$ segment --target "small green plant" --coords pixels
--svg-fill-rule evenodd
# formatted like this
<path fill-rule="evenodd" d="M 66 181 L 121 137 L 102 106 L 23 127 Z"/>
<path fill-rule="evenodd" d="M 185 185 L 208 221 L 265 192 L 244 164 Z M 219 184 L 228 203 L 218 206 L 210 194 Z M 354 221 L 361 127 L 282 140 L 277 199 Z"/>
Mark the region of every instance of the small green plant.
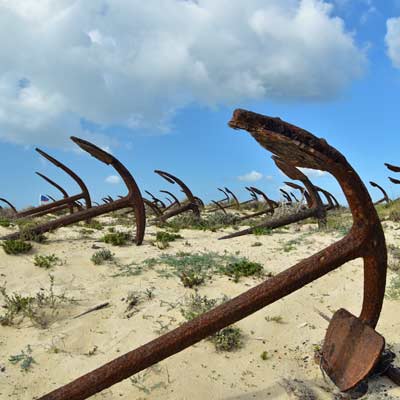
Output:
<path fill-rule="evenodd" d="M 47 328 L 53 320 L 58 315 L 58 309 L 63 303 L 76 301 L 66 297 L 65 294 L 57 295 L 54 292 L 54 277 L 49 274 L 50 282 L 50 286 L 48 290 L 42 289 L 33 296 L 24 296 L 17 293 L 8 294 L 5 286 L 0 287 L 0 294 L 3 296 L 5 303 L 3 307 L 6 311 L 4 315 L 0 315 L 0 325 L 7 325 L 20 324 L 26 317 L 35 325 L 41 328 Z M 20 318 L 16 323 L 15 320 L 18 316 Z"/>
<path fill-rule="evenodd" d="M 210 299 L 206 296 L 200 296 L 197 291 L 191 295 L 186 303 L 185 307 L 181 308 L 181 313 L 187 320 L 191 320 L 214 308 L 216 306 L 228 300 L 229 299 L 225 296 L 220 299 Z M 234 326 L 230 326 L 225 328 L 224 328 L 208 338 L 214 345 L 217 351 L 234 351 L 242 346 L 242 339 L 243 335 L 241 329 Z"/>
<path fill-rule="evenodd" d="M 182 229 L 209 230 L 214 232 L 219 229 L 233 225 L 239 221 L 239 217 L 234 214 L 230 213 L 225 214 L 222 212 L 218 211 L 214 213 L 209 214 L 202 218 L 196 218 L 193 214 L 187 213 L 181 214 L 175 217 L 163 225 L 164 227 L 178 231 Z"/>
<path fill-rule="evenodd" d="M 19 229 L 19 238 L 24 241 L 33 241 L 38 243 L 42 243 L 46 241 L 46 236 L 40 233 L 36 233 L 33 231 L 38 225 L 38 224 L 29 220 L 18 220 L 17 222 Z"/>
<path fill-rule="evenodd" d="M 224 268 L 223 272 L 227 275 L 233 277 L 234 281 L 237 282 L 239 281 L 240 277 L 246 276 L 260 276 L 263 274 L 264 270 L 261 264 L 254 262 L 248 261 L 247 258 L 239 261 L 229 264 Z"/>
<path fill-rule="evenodd" d="M 260 242 L 256 242 L 251 245 L 253 247 L 258 247 L 264 245 Z"/>
<path fill-rule="evenodd" d="M 284 323 L 283 321 L 283 317 L 279 315 L 275 316 L 271 316 L 273 317 L 267 316 L 266 315 L 265 320 L 269 322 L 274 322 L 279 324 L 283 324 Z"/>
<path fill-rule="evenodd" d="M 390 284 L 387 288 L 386 293 L 387 298 L 391 299 L 392 300 L 399 300 L 400 298 L 400 274 L 397 274 L 391 279 Z"/>
<path fill-rule="evenodd" d="M 109 227 L 107 228 L 109 229 L 107 229 L 109 233 L 115 233 L 115 227 L 111 227 L 113 226 Z"/>
<path fill-rule="evenodd" d="M 225 328 L 224 328 L 216 333 L 211 340 L 214 344 L 217 351 L 228 351 L 228 352 L 236 350 L 242 347 L 242 333 L 239 327 L 230 326 Z"/>
<path fill-rule="evenodd" d="M 93 218 L 90 222 L 85 224 L 85 228 L 86 227 L 90 229 L 99 230 L 103 230 L 104 227 L 102 223 L 94 219 Z"/>
<path fill-rule="evenodd" d="M 181 281 L 185 287 L 194 288 L 192 287 L 197 286 L 203 284 L 205 280 L 205 274 L 193 270 L 190 270 L 186 271 L 182 271 L 179 276 Z"/>
<path fill-rule="evenodd" d="M 262 360 L 266 361 L 267 360 L 271 357 L 269 356 L 267 351 L 263 351 L 260 356 Z"/>
<path fill-rule="evenodd" d="M 176 240 L 177 239 L 182 239 L 183 237 L 181 235 L 167 232 L 165 231 L 158 231 L 156 234 L 156 241 L 165 242 L 171 242 Z"/>
<path fill-rule="evenodd" d="M 54 254 L 50 254 L 52 255 L 35 255 L 34 260 L 34 265 L 37 266 L 41 268 L 49 269 L 57 265 L 61 265 L 61 259 Z"/>
<path fill-rule="evenodd" d="M 1 216 L 0 217 L 0 226 L 5 227 L 10 227 L 12 225 L 10 220 L 8 218 Z"/>
<path fill-rule="evenodd" d="M 252 233 L 257 236 L 266 235 L 271 235 L 273 233 L 272 229 L 268 228 L 259 227 L 255 227 L 254 229 L 253 227 Z"/>
<path fill-rule="evenodd" d="M 108 233 L 103 236 L 101 240 L 106 243 L 109 244 L 116 246 L 122 246 L 126 244 L 130 239 L 131 241 L 131 236 L 129 233 L 125 232 L 121 232 L 117 231 L 118 232 Z"/>
<path fill-rule="evenodd" d="M 6 254 L 14 255 L 28 252 L 32 249 L 32 245 L 29 243 L 19 239 L 14 239 L 16 240 L 5 240 L 1 245 Z"/>
<path fill-rule="evenodd" d="M 109 261 L 113 260 L 114 256 L 114 254 L 108 249 L 102 249 L 98 251 L 97 251 L 92 255 L 91 260 L 95 265 L 99 265 L 104 263 L 105 261 Z"/>
<path fill-rule="evenodd" d="M 136 307 L 145 300 L 149 300 L 153 299 L 153 294 L 154 288 L 148 288 L 142 293 L 143 292 L 133 291 L 129 292 L 126 298 L 122 299 L 127 305 L 127 306 L 124 313 L 126 318 L 130 318 L 140 310 Z"/>
<path fill-rule="evenodd" d="M 9 361 L 13 364 L 19 364 L 22 371 L 24 372 L 28 372 L 32 366 L 33 364 L 37 364 L 37 363 L 33 358 L 31 355 L 32 351 L 31 346 L 27 344 L 26 351 L 22 350 L 20 354 L 16 355 L 13 355 L 9 357 Z"/>

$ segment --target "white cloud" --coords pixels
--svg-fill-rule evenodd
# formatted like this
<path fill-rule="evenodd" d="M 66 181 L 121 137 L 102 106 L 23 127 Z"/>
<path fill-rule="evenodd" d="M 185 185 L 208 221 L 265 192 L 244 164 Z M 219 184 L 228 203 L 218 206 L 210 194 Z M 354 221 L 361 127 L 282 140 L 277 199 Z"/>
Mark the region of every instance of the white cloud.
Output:
<path fill-rule="evenodd" d="M 241 176 L 238 176 L 238 180 L 240 181 L 249 182 L 254 182 L 259 180 L 262 179 L 263 176 L 264 175 L 259 172 L 253 170 L 253 171 Z"/>
<path fill-rule="evenodd" d="M 391 18 L 387 20 L 387 33 L 385 37 L 385 41 L 387 46 L 388 51 L 388 55 L 391 60 L 393 64 L 396 68 L 400 68 L 400 17 L 398 18 Z"/>
<path fill-rule="evenodd" d="M 2 0 L 0 4 L 0 37 L 11 39 L 2 41 L 0 54 L 0 139 L 25 144 L 63 145 L 69 135 L 88 136 L 81 126 L 81 120 L 91 121 L 101 128 L 117 125 L 141 132 L 146 129 L 168 131 L 177 112 L 192 103 L 204 106 L 233 105 L 251 99 L 330 99 L 362 71 L 366 56 L 355 45 L 352 34 L 347 32 L 341 19 L 332 15 L 332 5 L 322 0 L 217 0 L 180 1 L 100 0 Z"/>
<path fill-rule="evenodd" d="M 266 179 L 270 181 L 272 181 L 274 179 L 273 176 L 269 175 L 264 177 L 266 178 Z"/>
<path fill-rule="evenodd" d="M 119 184 L 121 182 L 121 178 L 119 176 L 115 175 L 112 175 L 108 176 L 105 180 L 106 183 L 113 184 Z"/>
<path fill-rule="evenodd" d="M 318 170 L 314 169 L 304 168 L 299 168 L 307 177 L 312 178 L 318 178 L 323 176 L 327 176 L 329 174 L 325 171 Z"/>

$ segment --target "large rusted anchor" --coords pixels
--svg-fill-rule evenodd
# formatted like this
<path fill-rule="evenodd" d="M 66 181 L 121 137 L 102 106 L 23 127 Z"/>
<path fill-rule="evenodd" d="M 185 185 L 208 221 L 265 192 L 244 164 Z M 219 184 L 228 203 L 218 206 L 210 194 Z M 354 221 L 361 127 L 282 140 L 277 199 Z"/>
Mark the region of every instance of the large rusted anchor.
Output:
<path fill-rule="evenodd" d="M 174 216 L 178 215 L 184 212 L 191 210 L 196 218 L 200 218 L 200 209 L 198 199 L 193 194 L 189 188 L 182 180 L 171 174 L 167 172 L 159 170 L 153 171 L 172 184 L 176 184 L 180 187 L 182 191 L 186 196 L 186 200 L 179 206 L 173 208 L 164 213 L 159 217 L 160 221 L 164 222 L 170 218 Z"/>
<path fill-rule="evenodd" d="M 36 148 L 37 152 L 53 164 L 65 172 L 78 184 L 81 189 L 81 193 L 71 196 L 69 196 L 61 200 L 59 200 L 50 204 L 46 204 L 41 206 L 32 208 L 25 211 L 18 212 L 14 217 L 16 218 L 37 217 L 53 212 L 56 212 L 68 208 L 70 209 L 74 204 L 82 198 L 85 202 L 86 208 L 91 208 L 91 200 L 88 189 L 82 179 L 73 171 L 65 165 L 53 157 L 46 153 L 40 149 Z"/>
<path fill-rule="evenodd" d="M 386 192 L 381 186 L 376 183 L 372 181 L 370 181 L 370 185 L 378 189 L 382 192 L 383 196 L 384 197 L 374 203 L 374 205 L 377 205 L 384 202 L 388 204 L 390 203 L 390 199 Z"/>
<path fill-rule="evenodd" d="M 132 351 L 121 356 L 40 398 L 40 400 L 83 400 L 173 355 L 226 327 L 269 305 L 356 258 L 364 258 L 364 297 L 360 317 L 356 318 L 343 309 L 336 312 L 329 326 L 322 352 L 322 367 L 342 391 L 347 391 L 357 386 L 372 372 L 382 353 L 385 340 L 372 329 L 377 325 L 383 302 L 385 289 L 387 262 L 386 244 L 381 224 L 368 192 L 357 174 L 344 157 L 323 139 L 319 139 L 308 132 L 278 119 L 238 109 L 229 124 L 233 129 L 246 129 L 265 148 L 294 167 L 306 167 L 330 172 L 339 182 L 347 199 L 353 216 L 353 226 L 349 233 L 342 239 L 319 252 L 229 301 Z"/>
<path fill-rule="evenodd" d="M 124 208 L 130 208 L 134 210 L 135 216 L 136 232 L 135 241 L 137 245 L 141 244 L 144 236 L 146 219 L 143 200 L 139 189 L 133 177 L 123 164 L 113 156 L 88 141 L 71 136 L 71 139 L 81 148 L 100 161 L 113 167 L 121 177 L 128 189 L 128 194 L 123 198 L 98 206 L 79 211 L 73 214 L 62 217 L 37 226 L 31 229 L 32 234 L 38 234 L 43 233 L 77 222 L 101 215 Z M 19 237 L 19 232 L 4 236 L 2 239 L 15 239 Z M 68 198 L 77 201 L 74 195 Z M 60 201 L 52 204 L 61 203 Z"/>
<path fill-rule="evenodd" d="M 303 209 L 293 214 L 269 220 L 265 222 L 249 228 L 239 231 L 233 233 L 220 238 L 221 240 L 246 235 L 252 233 L 258 229 L 262 228 L 265 229 L 274 229 L 280 227 L 312 217 L 317 218 L 319 227 L 324 227 L 326 224 L 326 210 L 318 193 L 314 186 L 310 181 L 305 174 L 303 174 L 300 170 L 289 164 L 282 159 L 276 156 L 272 157 L 279 169 L 289 177 L 294 180 L 300 180 L 306 188 L 310 196 L 311 200 L 310 207 L 307 209 Z"/>

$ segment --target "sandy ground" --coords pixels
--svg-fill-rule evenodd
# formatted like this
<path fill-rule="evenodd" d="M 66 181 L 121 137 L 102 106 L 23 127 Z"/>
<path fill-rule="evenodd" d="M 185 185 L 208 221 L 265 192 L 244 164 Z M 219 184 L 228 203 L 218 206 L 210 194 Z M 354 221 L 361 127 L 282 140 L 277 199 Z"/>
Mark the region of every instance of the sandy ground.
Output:
<path fill-rule="evenodd" d="M 98 241 L 104 232 L 98 230 L 83 239 L 79 227 L 62 228 L 48 236 L 48 241 L 43 244 L 34 243 L 33 251 L 27 255 L 10 256 L 0 250 L 0 285 L 6 285 L 8 293 L 35 294 L 42 288 L 49 288 L 49 271 L 54 277 L 56 294 L 63 293 L 80 301 L 64 306 L 48 329 L 39 329 L 26 318 L 20 325 L 0 327 L 0 398 L 24 400 L 36 398 L 143 344 L 182 323 L 184 319 L 180 311 L 181 305 L 194 289 L 184 288 L 178 277 L 166 278 L 157 273 L 157 268 L 146 269 L 138 276 L 113 277 L 119 270 L 115 264 L 94 265 L 89 259 L 98 247 L 111 249 L 119 264 L 139 263 L 148 258 L 180 251 L 191 252 L 209 251 L 235 253 L 261 263 L 266 270 L 276 274 L 337 240 L 341 234 L 317 232 L 313 225 L 301 225 L 270 235 L 256 236 L 252 235 L 218 242 L 222 230 L 217 233 L 183 229 L 179 233 L 185 238 L 173 242 L 169 248 L 162 250 L 150 244 L 158 228 L 148 227 L 144 245 L 116 247 Z M 337 393 L 332 384 L 325 380 L 318 366 L 313 361 L 314 347 L 322 342 L 328 323 L 318 315 L 315 308 L 328 315 L 342 307 L 357 315 L 360 309 L 363 277 L 361 260 L 355 260 L 289 296 L 237 323 L 244 333 L 243 347 L 235 352 L 216 352 L 211 341 L 203 341 L 143 372 L 92 397 L 94 399 L 191 399 L 251 400 L 272 399 L 336 399 Z M 199 293 L 214 298 L 224 294 L 233 297 L 262 281 L 254 278 L 242 278 L 238 284 L 224 276 L 215 276 L 211 282 L 199 287 Z M 399 302 L 386 300 L 377 330 L 384 335 L 396 353 L 400 354 Z M 394 387 L 387 378 L 370 381 L 369 399 L 400 399 L 400 389 Z M 138 305 L 138 311 L 130 318 L 126 317 L 124 300 L 130 291 L 144 291 L 152 288 L 154 296 Z M 48 271 L 33 265 L 34 254 L 53 254 L 64 262 Z M 35 362 L 27 372 L 22 371 L 19 364 L 9 362 L 10 356 L 19 354 L 30 345 Z M 400 232 L 395 225 L 386 225 L 386 235 L 388 243 L 398 244 Z M 103 302 L 110 302 L 110 307 L 73 319 L 80 313 Z M 275 316 L 282 316 L 281 323 L 265 320 Z M 294 240 L 295 244 L 289 251 L 285 251 L 284 245 Z M 264 350 L 268 355 L 267 361 L 260 358 Z M 0 235 L 10 231 L 5 228 L 0 228 Z M 261 242 L 262 246 L 252 247 L 253 242 Z"/>

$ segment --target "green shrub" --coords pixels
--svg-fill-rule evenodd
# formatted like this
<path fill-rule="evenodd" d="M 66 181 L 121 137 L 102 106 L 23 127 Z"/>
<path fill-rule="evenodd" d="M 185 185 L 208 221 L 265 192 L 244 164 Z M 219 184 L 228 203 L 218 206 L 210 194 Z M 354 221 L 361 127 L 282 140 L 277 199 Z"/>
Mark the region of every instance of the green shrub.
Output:
<path fill-rule="evenodd" d="M 17 355 L 13 355 L 9 357 L 9 361 L 13 364 L 19 364 L 22 371 L 25 372 L 29 371 L 33 364 L 37 364 L 36 362 L 31 355 L 32 351 L 30 345 L 27 345 L 26 351 L 22 350 L 21 353 Z"/>
<path fill-rule="evenodd" d="M 184 286 L 184 287 L 188 287 L 191 288 L 195 286 L 201 285 L 205 280 L 205 274 L 191 270 L 187 271 L 182 271 L 179 277 Z"/>
<path fill-rule="evenodd" d="M 181 313 L 187 320 L 191 320 L 210 310 L 229 299 L 225 296 L 220 299 L 210 299 L 206 296 L 202 296 L 197 293 L 191 295 L 186 303 L 185 308 L 181 308 Z M 232 351 L 242 347 L 242 339 L 243 335 L 241 330 L 238 328 L 233 326 L 229 326 L 219 331 L 207 338 L 207 339 L 213 343 L 217 351 Z"/>
<path fill-rule="evenodd" d="M 240 277 L 247 276 L 254 276 L 252 275 L 260 276 L 263 274 L 264 270 L 261 264 L 256 262 L 252 262 L 245 259 L 229 264 L 223 269 L 224 274 L 233 277 L 235 282 L 239 281 Z"/>
<path fill-rule="evenodd" d="M 50 274 L 50 286 L 48 290 L 42 289 L 35 294 L 35 296 L 24 296 L 17 293 L 8 294 L 5 286 L 0 287 L 0 294 L 3 296 L 5 303 L 2 308 L 5 309 L 5 314 L 0 316 L 0 325 L 10 325 L 15 324 L 15 319 L 20 316 L 20 320 L 16 322 L 18 324 L 27 318 L 35 325 L 41 328 L 47 328 L 54 318 L 58 313 L 57 309 L 64 303 L 69 302 L 74 302 L 75 300 L 71 298 L 67 298 L 64 294 L 58 295 L 54 294 L 54 277 Z"/>
<path fill-rule="evenodd" d="M 106 243 L 109 244 L 116 246 L 121 246 L 126 245 L 127 241 L 131 240 L 131 236 L 129 233 L 123 232 L 118 232 L 108 233 L 103 236 L 101 240 Z"/>
<path fill-rule="evenodd" d="M 34 260 L 34 265 L 39 267 L 42 268 L 49 269 L 56 265 L 60 265 L 61 264 L 61 260 L 54 254 L 50 254 L 52 255 L 35 255 Z"/>
<path fill-rule="evenodd" d="M 214 344 L 217 351 L 228 351 L 228 352 L 236 350 L 242 347 L 242 333 L 240 328 L 229 326 L 219 331 L 213 336 L 211 340 Z"/>
<path fill-rule="evenodd" d="M 94 219 L 93 218 L 90 222 L 85 224 L 85 228 L 86 227 L 90 229 L 99 230 L 103 230 L 104 227 L 102 223 Z"/>
<path fill-rule="evenodd" d="M 252 233 L 257 236 L 266 235 L 271 235 L 272 233 L 272 229 L 268 228 L 260 227 L 255 227 L 254 229 L 253 227 Z"/>
<path fill-rule="evenodd" d="M 10 227 L 12 225 L 9 219 L 4 217 L 0 216 L 0 226 L 5 227 Z"/>
<path fill-rule="evenodd" d="M 2 246 L 4 251 L 8 254 L 17 255 L 15 254 L 25 253 L 29 252 L 32 248 L 31 244 L 19 239 L 15 239 L 17 240 L 6 240 L 0 245 Z"/>
<path fill-rule="evenodd" d="M 43 243 L 46 239 L 46 237 L 41 233 L 36 233 L 32 231 L 38 226 L 38 224 L 29 220 L 19 220 L 17 222 L 19 229 L 19 238 L 22 240 L 29 241 L 33 241 L 39 243 Z"/>
<path fill-rule="evenodd" d="M 165 231 L 158 231 L 156 234 L 156 241 L 163 242 L 171 242 L 176 240 L 177 239 L 182 239 L 183 237 L 181 235 L 177 234 L 170 233 Z"/>
<path fill-rule="evenodd" d="M 113 260 L 114 255 L 110 250 L 106 249 L 103 249 L 96 252 L 92 255 L 91 260 L 95 265 L 99 265 L 106 261 L 110 261 Z"/>

